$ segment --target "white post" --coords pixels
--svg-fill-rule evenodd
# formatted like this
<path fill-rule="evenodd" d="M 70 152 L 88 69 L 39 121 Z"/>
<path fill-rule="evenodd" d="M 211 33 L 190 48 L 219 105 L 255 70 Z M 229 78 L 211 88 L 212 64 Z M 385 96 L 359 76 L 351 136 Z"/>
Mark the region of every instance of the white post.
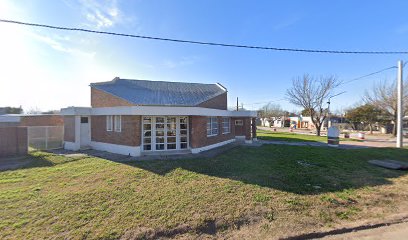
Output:
<path fill-rule="evenodd" d="M 396 147 L 398 148 L 402 148 L 403 146 L 403 137 L 402 133 L 403 117 L 403 83 L 402 81 L 403 77 L 402 60 L 398 61 L 398 66 L 397 93 L 398 97 L 397 104 L 397 132 Z"/>

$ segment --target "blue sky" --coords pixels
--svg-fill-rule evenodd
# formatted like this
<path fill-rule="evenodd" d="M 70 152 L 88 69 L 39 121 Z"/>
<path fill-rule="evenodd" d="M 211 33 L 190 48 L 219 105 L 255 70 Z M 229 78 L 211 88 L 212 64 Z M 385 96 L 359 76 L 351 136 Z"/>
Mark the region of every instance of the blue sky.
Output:
<path fill-rule="evenodd" d="M 341 80 L 347 80 L 394 65 L 399 59 L 408 60 L 408 55 L 339 55 L 280 52 L 204 46 L 184 44 L 43 29 L 0 23 L 0 60 L 2 75 L 0 83 L 0 105 L 22 106 L 26 109 L 35 108 L 46 110 L 70 106 L 90 106 L 89 83 L 110 80 L 117 76 L 121 78 L 210 83 L 219 82 L 229 89 L 229 105 L 234 105 L 237 97 L 248 109 L 257 109 L 263 105 L 258 103 L 282 99 L 293 78 L 308 73 L 314 75 L 335 75 Z M 289 48 L 327 49 L 342 50 L 406 51 L 408 39 L 408 19 L 406 15 L 408 1 L 234 1 L 230 0 L 218 1 L 97 1 L 89 0 L 55 1 L 25 0 L 14 1 L 2 0 L 0 4 L 0 18 L 31 22 L 160 37 L 239 44 Z M 342 86 L 337 92 L 348 91 L 332 101 L 332 108 L 341 110 L 359 101 L 364 90 L 376 82 L 395 79 L 396 71 L 390 71 Z M 277 101 L 286 110 L 298 109 L 285 101 Z"/>

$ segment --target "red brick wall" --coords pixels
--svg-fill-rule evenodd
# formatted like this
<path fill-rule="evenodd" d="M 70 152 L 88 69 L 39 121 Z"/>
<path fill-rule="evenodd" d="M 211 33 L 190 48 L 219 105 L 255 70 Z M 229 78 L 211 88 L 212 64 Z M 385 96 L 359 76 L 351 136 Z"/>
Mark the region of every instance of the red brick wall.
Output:
<path fill-rule="evenodd" d="M 232 126 L 235 130 L 236 137 L 237 136 L 245 136 L 246 141 L 251 139 L 251 118 L 247 117 L 243 117 L 241 118 L 232 118 Z M 236 125 L 235 124 L 235 120 L 241 120 L 243 121 L 243 125 L 242 126 Z"/>
<path fill-rule="evenodd" d="M 23 116 L 21 117 L 20 126 L 60 126 L 64 125 L 64 121 L 62 116 L 60 115 L 34 115 L 32 116 Z"/>
<path fill-rule="evenodd" d="M 19 122 L 0 122 L 0 127 L 14 127 L 19 126 Z"/>
<path fill-rule="evenodd" d="M 64 141 L 73 142 L 75 142 L 75 116 L 64 116 Z"/>
<path fill-rule="evenodd" d="M 4 128 L 0 128 L 0 157 L 4 157 L 16 155 L 22 155 L 27 154 L 28 147 L 27 142 L 27 128 L 25 127 L 6 127 Z"/>
<path fill-rule="evenodd" d="M 134 104 L 132 104 L 125 100 L 107 93 L 105 92 L 91 87 L 91 106 L 95 108 L 102 107 L 106 107 L 125 106 L 134 106 Z"/>
<path fill-rule="evenodd" d="M 217 143 L 232 139 L 235 137 L 235 130 L 233 126 L 232 118 L 231 121 L 231 127 L 230 129 L 231 133 L 227 134 L 222 134 L 222 117 L 218 117 L 218 135 L 214 136 L 207 137 L 207 116 L 190 116 L 190 147 L 197 148 Z"/>
<path fill-rule="evenodd" d="M 199 104 L 198 107 L 211 108 L 225 110 L 227 110 L 227 92 L 226 92 L 222 94 L 204 102 Z"/>
<path fill-rule="evenodd" d="M 110 131 L 106 131 L 106 116 L 91 116 L 91 140 L 93 141 L 107 143 L 122 145 L 131 146 L 140 146 L 141 138 L 141 116 L 122 115 L 122 126 L 121 132 Z"/>

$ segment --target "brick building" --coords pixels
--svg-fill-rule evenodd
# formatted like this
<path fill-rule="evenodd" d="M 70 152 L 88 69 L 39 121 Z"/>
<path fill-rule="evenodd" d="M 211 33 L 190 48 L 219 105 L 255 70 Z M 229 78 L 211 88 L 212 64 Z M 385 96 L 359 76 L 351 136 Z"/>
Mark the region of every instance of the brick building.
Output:
<path fill-rule="evenodd" d="M 7 114 L 5 115 L 0 115 L 0 127 L 12 127 L 35 126 L 61 126 L 65 123 L 63 123 L 63 118 L 61 115 L 57 114 Z"/>
<path fill-rule="evenodd" d="M 256 137 L 255 128 L 256 111 L 227 111 L 227 89 L 219 84 L 210 84 L 133 80 L 116 78 L 111 81 L 91 84 L 91 108 L 71 107 L 62 109 L 61 112 L 64 117 L 64 145 L 66 149 L 75 150 L 82 148 L 89 148 L 133 156 L 138 156 L 149 153 L 156 153 L 163 154 L 177 151 L 181 153 L 197 153 L 227 144 L 240 139 L 250 142 Z"/>

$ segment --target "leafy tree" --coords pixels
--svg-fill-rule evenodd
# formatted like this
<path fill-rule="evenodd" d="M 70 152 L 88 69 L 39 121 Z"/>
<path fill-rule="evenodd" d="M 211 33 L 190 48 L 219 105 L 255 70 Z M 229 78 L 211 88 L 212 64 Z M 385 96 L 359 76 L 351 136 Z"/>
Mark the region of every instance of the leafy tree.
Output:
<path fill-rule="evenodd" d="M 312 109 L 305 109 L 303 110 L 302 110 L 301 114 L 302 116 L 306 116 L 310 117 L 310 112 L 314 110 Z"/>
<path fill-rule="evenodd" d="M 369 104 L 364 104 L 366 105 L 359 106 L 349 110 L 346 113 L 346 118 L 355 125 L 357 123 L 361 123 L 369 126 L 370 134 L 372 134 L 373 130 L 373 125 L 378 122 L 381 121 L 381 115 L 382 113 L 380 109 L 373 105 Z"/>
<path fill-rule="evenodd" d="M 295 78 L 292 82 L 292 87 L 288 89 L 286 94 L 289 101 L 293 104 L 307 110 L 307 114 L 306 115 L 310 116 L 312 121 L 316 128 L 316 135 L 320 136 L 321 128 L 328 114 L 327 109 L 322 106 L 327 102 L 327 101 L 332 92 L 339 84 L 338 80 L 334 76 L 320 77 L 319 78 L 315 77 L 306 74 L 302 77 Z"/>
<path fill-rule="evenodd" d="M 17 108 L 15 107 L 4 107 L 0 108 L 1 112 L 3 112 L 5 114 L 21 114 L 23 111 L 21 107 L 21 106 Z"/>

